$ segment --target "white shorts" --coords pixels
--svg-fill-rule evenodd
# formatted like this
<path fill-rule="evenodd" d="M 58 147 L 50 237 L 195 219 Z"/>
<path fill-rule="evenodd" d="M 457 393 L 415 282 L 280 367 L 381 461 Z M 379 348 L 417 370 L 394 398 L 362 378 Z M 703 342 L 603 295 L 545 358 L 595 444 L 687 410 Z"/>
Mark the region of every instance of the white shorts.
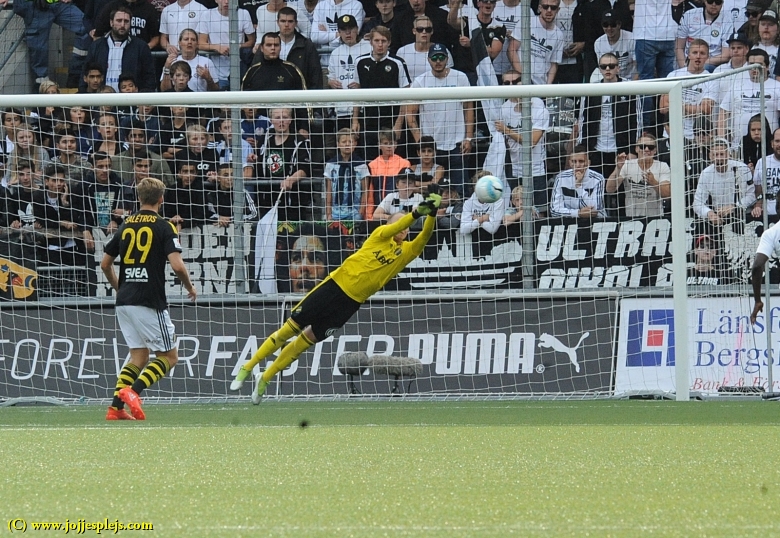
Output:
<path fill-rule="evenodd" d="M 116 307 L 117 318 L 126 343 L 131 349 L 146 348 L 152 351 L 169 351 L 177 347 L 177 340 L 174 327 L 167 310 L 159 311 L 143 306 L 125 305 Z"/>

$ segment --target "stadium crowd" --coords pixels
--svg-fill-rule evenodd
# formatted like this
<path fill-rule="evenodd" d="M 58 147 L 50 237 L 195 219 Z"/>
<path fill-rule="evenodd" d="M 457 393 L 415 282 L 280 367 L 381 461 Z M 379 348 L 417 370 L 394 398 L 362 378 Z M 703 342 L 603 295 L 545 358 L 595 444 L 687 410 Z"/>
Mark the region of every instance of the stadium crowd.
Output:
<path fill-rule="evenodd" d="M 780 186 L 780 84 L 778 6 L 768 0 L 533 0 L 530 36 L 520 35 L 520 0 L 335 0 L 243 1 L 238 12 L 242 90 L 458 87 L 477 84 L 479 61 L 489 57 L 496 78 L 489 84 L 518 85 L 527 70 L 532 84 L 582 83 L 613 84 L 621 81 L 719 73 L 757 62 L 767 69 L 705 83 L 684 94 L 687 206 L 705 245 L 718 245 L 719 229 L 727 221 L 762 218 L 761 198 L 767 197 L 770 220 L 778 220 L 775 202 Z M 430 189 L 445 193 L 439 222 L 464 234 L 501 235 L 527 215 L 533 218 L 639 218 L 669 215 L 670 183 L 667 98 L 584 97 L 567 106 L 565 99 L 531 99 L 532 208 L 523 209 L 522 110 L 520 99 L 510 99 L 497 111 L 486 111 L 480 102 L 423 102 L 418 105 L 340 106 L 324 109 L 242 108 L 241 115 L 244 220 L 257 221 L 279 200 L 280 221 L 385 221 L 396 211 L 412 209 Z M 234 220 L 230 110 L 218 108 L 82 107 L 2 110 L 0 205 L 0 229 L 32 232 L 39 263 L 84 265 L 94 249 L 94 227 L 110 233 L 138 207 L 132 186 L 144 176 L 160 178 L 168 187 L 162 213 L 180 229 L 209 225 L 227 228 Z M 24 18 L 28 37 L 46 49 L 48 28 L 55 22 L 78 35 L 67 84 L 81 93 L 225 91 L 231 89 L 228 0 L 104 0 L 37 2 L 15 1 L 12 9 Z M 489 172 L 506 179 L 504 199 L 483 205 L 470 193 L 474 179 Z M 35 53 L 29 57 L 41 94 L 63 91 L 48 76 L 47 55 Z M 499 135 L 506 146 L 502 170 L 491 169 L 486 161 L 489 145 Z M 766 117 L 758 115 L 760 76 L 764 76 Z M 531 65 L 522 65 L 523 46 L 530 46 Z M 762 122 L 766 133 L 766 147 L 761 142 Z"/>

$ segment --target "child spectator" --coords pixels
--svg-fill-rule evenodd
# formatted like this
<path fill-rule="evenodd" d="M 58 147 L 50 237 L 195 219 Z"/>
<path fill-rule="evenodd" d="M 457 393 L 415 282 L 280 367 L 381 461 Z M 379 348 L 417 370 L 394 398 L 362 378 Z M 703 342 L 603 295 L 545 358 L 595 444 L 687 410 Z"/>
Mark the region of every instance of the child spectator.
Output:
<path fill-rule="evenodd" d="M 506 208 L 502 223 L 506 226 L 514 223 L 521 222 L 524 214 L 523 199 L 523 186 L 517 186 L 512 189 L 510 197 L 510 205 Z"/>
<path fill-rule="evenodd" d="M 16 139 L 14 148 L 10 155 L 10 171 L 19 167 L 15 164 L 21 160 L 28 161 L 32 168 L 34 181 L 37 185 L 41 185 L 41 177 L 43 168 L 50 160 L 48 152 L 36 144 L 36 136 L 31 126 L 24 125 L 16 129 Z M 5 183 L 11 184 L 12 178 L 8 170 L 6 172 Z"/>
<path fill-rule="evenodd" d="M 78 140 L 71 130 L 66 128 L 55 133 L 56 150 L 56 154 L 52 160 L 53 163 L 60 165 L 64 168 L 66 181 L 68 185 L 69 191 L 77 184 L 84 180 L 85 174 L 90 168 L 89 162 L 78 153 Z"/>
<path fill-rule="evenodd" d="M 261 144 L 264 139 L 266 131 L 270 128 L 270 120 L 265 116 L 260 115 L 257 108 L 251 107 L 241 108 L 242 119 L 241 124 L 242 138 L 248 142 L 252 148 L 256 148 Z"/>
<path fill-rule="evenodd" d="M 297 221 L 312 217 L 306 213 L 312 202 L 311 188 L 301 188 L 300 181 L 310 176 L 311 172 L 310 166 L 311 160 L 308 140 L 290 129 L 294 114 L 291 108 L 274 108 L 270 110 L 272 128 L 266 131 L 262 138 L 258 150 L 259 156 L 256 177 L 268 183 L 258 185 L 258 206 L 264 210 L 270 209 L 274 204 L 281 191 L 285 192 L 279 206 L 279 221 Z"/>
<path fill-rule="evenodd" d="M 503 197 L 492 203 L 483 203 L 478 200 L 475 192 L 465 201 L 461 216 L 460 233 L 464 235 L 471 234 L 473 254 L 476 257 L 484 257 L 490 254 L 495 240 L 505 235 L 505 228 L 501 229 L 505 211 L 505 201 Z M 473 178 L 473 185 L 483 176 L 492 175 L 487 170 L 480 170 Z"/>
<path fill-rule="evenodd" d="M 66 113 L 67 121 L 67 125 L 77 139 L 77 152 L 84 157 L 88 157 L 91 145 L 94 138 L 91 114 L 90 110 L 80 106 L 69 107 Z"/>
<path fill-rule="evenodd" d="M 232 140 L 232 120 L 228 118 L 218 119 L 218 127 L 219 133 L 217 137 L 219 141 L 214 146 L 218 156 L 219 162 L 232 162 L 232 150 L 231 146 Z M 240 139 L 241 149 L 241 158 L 244 179 L 253 179 L 253 166 L 257 159 L 255 152 L 251 145 L 242 138 Z"/>
<path fill-rule="evenodd" d="M 586 148 L 581 145 L 576 145 L 569 157 L 570 169 L 563 171 L 556 177 L 552 191 L 550 209 L 551 216 L 556 217 L 587 218 L 602 218 L 607 216 L 604 204 L 604 197 L 605 179 L 601 174 L 589 168 L 590 164 Z"/>
<path fill-rule="evenodd" d="M 35 219 L 33 207 L 33 200 L 35 193 L 39 188 L 34 181 L 33 166 L 29 160 L 19 159 L 12 164 L 13 168 L 9 169 L 11 176 L 8 186 L 7 202 L 8 222 L 10 227 L 14 229 L 31 228 L 40 228 L 40 225 L 35 226 Z"/>
<path fill-rule="evenodd" d="M 436 151 L 435 142 L 432 136 L 421 136 L 419 145 L 418 154 L 420 162 L 413 168 L 415 176 L 417 176 L 417 186 L 422 191 L 426 189 L 431 183 L 438 184 L 445 176 L 445 168 L 436 162 Z"/>
<path fill-rule="evenodd" d="M 205 194 L 202 182 L 198 175 L 196 167 L 193 163 L 184 162 L 177 171 L 175 186 L 165 191 L 165 203 L 163 207 L 165 216 L 179 230 L 200 226 L 206 222 L 205 214 L 206 210 Z"/>
<path fill-rule="evenodd" d="M 218 227 L 228 227 L 233 221 L 233 168 L 231 162 L 227 162 L 218 164 L 217 188 L 207 192 L 206 196 L 207 212 L 208 220 Z M 244 188 L 245 204 L 244 221 L 251 221 L 256 220 L 258 213 L 253 199 L 250 193 Z"/>
<path fill-rule="evenodd" d="M 188 127 L 186 131 L 187 146 L 175 153 L 174 158 L 175 163 L 174 168 L 178 167 L 184 162 L 194 163 L 202 180 L 207 187 L 215 185 L 217 178 L 217 164 L 219 160 L 215 150 L 208 147 L 208 137 L 206 129 L 202 126 L 198 124 L 193 124 Z"/>
<path fill-rule="evenodd" d="M 187 128 L 195 122 L 188 115 L 188 108 L 181 106 L 175 106 L 170 108 L 170 115 L 163 123 L 160 128 L 159 153 L 165 160 L 172 160 L 177 152 L 186 148 Z"/>
<path fill-rule="evenodd" d="M 390 216 L 401 211 L 411 213 L 424 199 L 421 194 L 414 192 L 416 188 L 415 181 L 415 177 L 411 169 L 407 169 L 395 178 L 396 190 L 388 194 L 375 209 L 371 219 L 385 223 Z"/>
<path fill-rule="evenodd" d="M 380 155 L 368 164 L 370 174 L 366 210 L 366 220 L 373 220 L 373 213 L 378 203 L 383 200 L 396 189 L 395 182 L 395 177 L 403 170 L 411 168 L 411 163 L 395 153 L 397 146 L 395 134 L 392 129 L 381 129 L 378 134 Z"/>
<path fill-rule="evenodd" d="M 93 147 L 89 151 L 90 154 L 99 152 L 108 154 L 110 156 L 119 155 L 123 150 L 122 146 L 119 141 L 118 134 L 118 122 L 117 118 L 114 114 L 104 113 L 98 117 L 97 128 L 98 136 L 93 143 Z"/>
<path fill-rule="evenodd" d="M 364 219 L 366 206 L 369 170 L 365 162 L 354 155 L 357 144 L 357 136 L 351 129 L 345 128 L 339 130 L 337 134 L 337 155 L 326 163 L 324 171 L 326 192 L 325 209 L 325 220 L 359 220 Z"/>

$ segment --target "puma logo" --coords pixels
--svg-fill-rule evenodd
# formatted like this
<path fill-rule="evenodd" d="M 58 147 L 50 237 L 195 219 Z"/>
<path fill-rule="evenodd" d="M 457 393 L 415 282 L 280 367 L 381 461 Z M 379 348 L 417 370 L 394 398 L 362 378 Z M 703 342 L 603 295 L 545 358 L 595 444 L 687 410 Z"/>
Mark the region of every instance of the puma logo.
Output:
<path fill-rule="evenodd" d="M 579 373 L 580 367 L 577 360 L 576 351 L 587 337 L 589 337 L 589 332 L 585 332 L 580 338 L 577 344 L 571 348 L 567 346 L 555 337 L 549 334 L 544 333 L 539 336 L 539 340 L 538 347 L 543 348 L 551 348 L 555 351 L 567 354 L 571 363 L 575 366 L 575 371 Z"/>

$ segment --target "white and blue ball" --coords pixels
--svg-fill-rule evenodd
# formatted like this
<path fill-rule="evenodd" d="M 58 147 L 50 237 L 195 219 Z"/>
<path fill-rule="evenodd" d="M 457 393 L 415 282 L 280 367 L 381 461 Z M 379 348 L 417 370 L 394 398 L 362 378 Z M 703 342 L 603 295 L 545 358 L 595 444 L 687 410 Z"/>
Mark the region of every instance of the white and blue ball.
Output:
<path fill-rule="evenodd" d="M 475 192 L 478 200 L 482 203 L 493 203 L 499 200 L 503 195 L 503 183 L 501 179 L 492 175 L 488 175 L 480 178 L 475 185 Z"/>

